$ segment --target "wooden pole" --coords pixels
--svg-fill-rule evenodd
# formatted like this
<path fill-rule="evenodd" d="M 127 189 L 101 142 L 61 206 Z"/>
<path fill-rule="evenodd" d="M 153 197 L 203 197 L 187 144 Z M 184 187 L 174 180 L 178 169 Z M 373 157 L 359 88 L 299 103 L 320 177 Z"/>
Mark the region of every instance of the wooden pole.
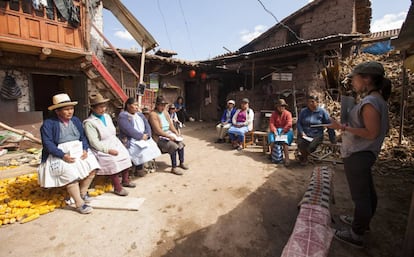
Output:
<path fill-rule="evenodd" d="M 408 82 L 407 77 L 406 69 L 403 65 L 402 70 L 402 77 L 403 75 L 402 82 L 402 90 L 401 94 L 400 111 L 400 121 L 399 136 L 399 140 L 398 138 L 399 145 L 401 145 L 403 136 L 404 120 L 406 105 L 406 90 Z M 405 52 L 403 55 L 403 59 L 405 59 Z"/>
<path fill-rule="evenodd" d="M 138 80 L 140 77 L 132 67 L 124 58 L 110 42 L 103 34 L 92 22 L 91 25 L 110 47 L 114 52 L 128 68 L 136 77 Z"/>
<path fill-rule="evenodd" d="M 34 142 L 41 144 L 41 140 L 35 137 L 30 133 L 26 131 L 22 130 L 19 130 L 11 127 L 1 122 L 0 123 L 0 127 L 15 133 L 23 136 L 26 137 Z"/>
<path fill-rule="evenodd" d="M 143 42 L 142 47 L 142 53 L 141 58 L 140 71 L 139 84 L 143 84 L 144 71 L 145 61 L 145 57 L 146 51 L 145 42 Z M 142 102 L 142 96 L 140 93 L 138 96 L 138 104 L 139 108 L 141 108 Z"/>

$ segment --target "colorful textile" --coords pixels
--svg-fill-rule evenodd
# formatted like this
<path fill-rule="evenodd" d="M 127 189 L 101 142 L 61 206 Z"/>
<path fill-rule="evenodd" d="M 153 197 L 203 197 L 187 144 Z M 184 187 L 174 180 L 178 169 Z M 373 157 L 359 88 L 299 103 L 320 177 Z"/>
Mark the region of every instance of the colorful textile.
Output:
<path fill-rule="evenodd" d="M 332 230 L 329 225 L 331 218 L 329 210 L 318 205 L 302 204 L 300 208 L 300 211 L 296 221 L 294 229 L 287 243 L 284 248 L 281 257 L 321 257 L 328 256 L 330 244 L 332 240 L 333 234 Z"/>
<path fill-rule="evenodd" d="M 330 207 L 330 200 L 333 199 L 332 180 L 333 174 L 333 170 L 325 166 L 320 167 L 315 167 L 313 171 L 311 176 L 311 180 L 307 189 L 299 205 L 305 204 L 309 204 L 316 205 L 329 209 Z"/>

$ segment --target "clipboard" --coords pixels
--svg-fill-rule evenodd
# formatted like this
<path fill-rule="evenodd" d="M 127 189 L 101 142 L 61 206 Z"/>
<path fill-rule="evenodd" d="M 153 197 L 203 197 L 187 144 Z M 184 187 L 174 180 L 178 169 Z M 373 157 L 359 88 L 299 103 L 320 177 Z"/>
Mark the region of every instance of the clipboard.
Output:
<path fill-rule="evenodd" d="M 333 125 L 331 124 L 313 124 L 315 125 L 310 125 L 311 128 L 320 127 L 327 127 Z"/>

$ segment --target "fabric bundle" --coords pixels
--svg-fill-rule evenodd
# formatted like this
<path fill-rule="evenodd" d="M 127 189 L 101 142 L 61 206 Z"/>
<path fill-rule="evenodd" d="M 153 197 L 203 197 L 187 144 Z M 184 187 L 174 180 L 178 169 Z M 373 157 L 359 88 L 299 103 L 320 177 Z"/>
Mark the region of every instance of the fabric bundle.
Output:
<path fill-rule="evenodd" d="M 3 81 L 2 87 L 0 90 L 0 95 L 5 99 L 14 100 L 20 98 L 22 95 L 21 89 L 20 88 L 16 83 L 15 79 L 11 76 L 8 74 L 7 73 Z"/>

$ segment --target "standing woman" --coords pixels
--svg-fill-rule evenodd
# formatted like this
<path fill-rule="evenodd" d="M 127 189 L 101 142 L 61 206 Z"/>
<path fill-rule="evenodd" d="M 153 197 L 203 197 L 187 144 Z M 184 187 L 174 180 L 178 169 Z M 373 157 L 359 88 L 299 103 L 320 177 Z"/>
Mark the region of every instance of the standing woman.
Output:
<path fill-rule="evenodd" d="M 97 93 L 90 96 L 89 99 L 91 112 L 89 117 L 83 122 L 85 131 L 93 152 L 97 159 L 101 167 L 101 168 L 97 173 L 97 175 L 105 175 L 110 176 L 114 189 L 114 193 L 120 196 L 127 196 L 128 192 L 123 187 L 135 188 L 135 184 L 129 181 L 129 168 L 132 166 L 128 151 L 116 135 L 116 130 L 111 118 L 106 112 L 108 99 L 105 99 L 101 94 Z M 122 186 L 119 178 L 120 173 L 122 176 Z"/>
<path fill-rule="evenodd" d="M 46 119 L 41 126 L 40 130 L 43 148 L 42 152 L 41 163 L 38 170 L 38 182 L 41 187 L 49 188 L 65 186 L 70 196 L 74 199 L 77 210 L 82 214 L 86 214 L 91 213 L 93 209 L 84 202 L 87 200 L 87 191 L 95 175 L 96 170 L 100 168 L 95 156 L 91 152 L 81 122 L 77 117 L 73 116 L 74 111 L 74 107 L 79 102 L 72 102 L 70 98 L 67 94 L 58 94 L 52 97 L 53 105 L 48 107 L 48 111 L 54 111 L 56 117 Z"/>
<path fill-rule="evenodd" d="M 372 177 L 371 170 L 381 149 L 382 144 L 389 128 L 388 111 L 387 101 L 391 92 L 391 81 L 384 77 L 385 74 L 383 66 L 377 62 L 367 62 L 357 65 L 349 76 L 352 80 L 352 84 L 354 91 L 362 96 L 362 100 L 351 109 L 348 117 L 349 123 L 344 125 L 332 119 L 331 128 L 343 130 L 342 139 L 341 154 L 343 158 L 345 171 L 355 209 L 353 215 L 340 215 L 341 221 L 351 226 L 351 229 L 335 230 L 335 237 L 340 240 L 356 247 L 362 247 L 364 243 L 363 238 L 364 233 L 369 229 L 371 220 L 375 213 L 377 205 L 377 197 Z"/>
<path fill-rule="evenodd" d="M 125 103 L 124 110 L 119 115 L 118 120 L 118 124 L 120 132 L 120 137 L 126 146 L 133 164 L 134 165 L 138 176 L 145 176 L 146 173 L 143 168 L 143 164 L 160 156 L 161 152 L 152 138 L 152 132 L 148 121 L 142 112 L 139 112 L 138 103 L 135 98 L 129 98 Z"/>

